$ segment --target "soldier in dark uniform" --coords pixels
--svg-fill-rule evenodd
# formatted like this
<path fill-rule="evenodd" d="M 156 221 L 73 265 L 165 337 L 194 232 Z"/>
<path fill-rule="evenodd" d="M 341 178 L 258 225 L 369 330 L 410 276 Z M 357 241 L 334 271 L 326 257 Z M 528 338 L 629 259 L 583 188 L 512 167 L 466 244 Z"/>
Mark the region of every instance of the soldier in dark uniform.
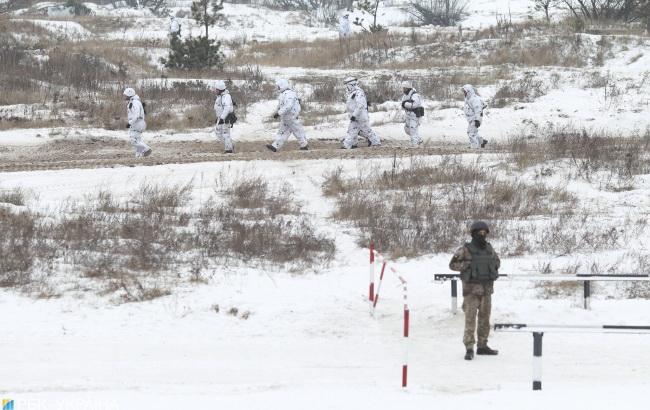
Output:
<path fill-rule="evenodd" d="M 489 228 L 485 222 L 477 221 L 472 224 L 470 228 L 472 240 L 466 243 L 454 253 L 449 266 L 452 270 L 461 272 L 461 278 L 463 286 L 463 310 L 465 314 L 465 327 L 463 341 L 466 348 L 465 360 L 472 360 L 474 356 L 474 346 L 476 342 L 475 333 L 477 334 L 478 342 L 476 354 L 481 355 L 497 355 L 498 351 L 490 348 L 487 344 L 490 328 L 491 300 L 494 282 L 498 277 L 498 270 L 500 266 L 500 259 L 487 239 Z"/>

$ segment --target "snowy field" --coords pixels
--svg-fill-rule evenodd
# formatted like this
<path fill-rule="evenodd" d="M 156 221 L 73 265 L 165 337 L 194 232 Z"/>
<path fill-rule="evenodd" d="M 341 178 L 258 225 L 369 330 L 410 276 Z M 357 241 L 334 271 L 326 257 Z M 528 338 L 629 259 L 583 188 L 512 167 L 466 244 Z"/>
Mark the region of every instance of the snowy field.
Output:
<path fill-rule="evenodd" d="M 354 159 L 336 157 L 312 160 L 204 162 L 195 164 L 0 173 L 0 191 L 20 188 L 29 194 L 25 206 L 0 205 L 13 213 L 25 208 L 42 216 L 52 212 L 65 201 L 80 202 L 87 196 L 104 189 L 123 199 L 143 182 L 166 184 L 193 182 L 192 204 L 198 205 L 215 192 L 214 181 L 224 175 L 261 175 L 273 186 L 288 183 L 316 228 L 336 240 L 335 259 L 300 272 L 275 266 L 264 268 L 225 263 L 211 267 L 207 283 L 170 282 L 171 294 L 145 302 L 119 303 L 110 295 L 99 295 L 72 287 L 62 271 L 43 279 L 55 292 L 52 298 L 39 298 L 11 288 L 0 288 L 0 399 L 15 399 L 15 409 L 339 409 L 608 409 L 647 409 L 650 404 L 650 335 L 624 335 L 549 333 L 544 336 L 543 392 L 531 392 L 532 335 L 492 332 L 489 345 L 501 351 L 498 357 L 479 356 L 472 362 L 463 361 L 463 315 L 450 313 L 449 284 L 433 283 L 433 273 L 448 273 L 449 253 L 430 253 L 416 258 L 399 258 L 391 264 L 408 280 L 411 323 L 408 348 L 409 388 L 400 388 L 404 345 L 402 335 L 402 289 L 394 276 L 387 274 L 375 316 L 368 314 L 368 250 L 358 243 L 358 229 L 331 217 L 336 201 L 322 194 L 324 174 L 340 167 L 348 177 L 391 170 L 393 157 L 369 159 L 361 153 Z M 590 62 L 584 67 L 519 67 L 512 69 L 514 83 L 531 71 L 542 82 L 543 96 L 487 109 L 482 134 L 498 147 L 513 137 L 537 137 L 549 127 L 573 127 L 625 136 L 644 135 L 650 126 L 650 43 L 647 36 L 615 40 L 601 66 Z M 598 284 L 589 310 L 583 310 L 580 294 L 549 299 L 533 283 L 498 280 L 494 289 L 492 323 L 650 325 L 650 300 L 628 297 L 617 283 Z M 579 199 L 581 206 L 607 223 L 646 217 L 650 211 L 650 175 L 633 175 L 629 188 L 615 191 L 595 182 L 571 176 L 569 160 L 514 171 L 503 152 L 481 155 L 467 154 L 458 159 L 483 162 L 506 178 L 564 188 Z M 109 40 L 126 43 L 158 68 L 168 36 L 168 17 L 157 18 L 148 11 L 97 6 L 87 3 L 97 17 L 114 18 L 119 22 L 96 32 L 88 20 L 46 18 L 19 11 L 12 19 L 34 23 L 62 44 Z M 300 40 L 338 39 L 335 26 L 307 25 L 299 14 L 226 3 L 224 10 L 229 25 L 218 27 L 210 34 L 228 44 Z M 501 274 L 536 273 L 545 262 L 557 269 L 575 264 L 630 267 L 632 257 L 649 254 L 645 227 L 637 237 L 621 234 L 625 241 L 617 249 L 561 255 L 538 252 L 502 258 Z M 127 142 L 127 132 L 71 121 L 64 125 L 7 127 L 0 130 L 0 151 L 21 147 L 45 147 L 54 140 L 103 137 Z M 408 70 L 283 67 L 259 66 L 269 81 L 280 75 L 296 81 L 298 90 L 308 95 L 312 85 L 330 77 L 341 79 L 352 73 L 369 84 L 384 75 L 426 78 L 439 68 Z M 451 103 L 425 96 L 427 114 L 419 131 L 427 144 L 467 144 L 461 97 Z M 514 22 L 526 22 L 532 14 L 530 1 L 519 0 L 471 1 L 463 28 L 470 31 L 488 28 L 507 15 Z M 251 104 L 233 132 L 235 141 L 270 143 L 278 124 L 268 122 L 277 102 L 264 99 Z M 397 99 L 374 107 L 369 116 L 378 134 L 393 144 L 407 143 Z M 155 142 L 215 140 L 211 128 L 198 126 L 187 129 L 154 129 L 144 134 L 155 150 Z M 339 110 L 306 127 L 310 139 L 341 139 L 347 125 L 342 102 Z M 0 106 L 0 118 L 55 118 L 44 103 L 21 103 Z M 393 1 L 379 16 L 379 23 L 398 33 L 410 34 L 405 12 Z M 191 78 L 159 78 L 147 71 L 136 85 L 195 81 Z M 505 79 L 477 87 L 483 97 L 491 103 Z M 580 42 L 586 50 L 595 51 L 603 40 L 601 35 L 582 34 Z M 201 33 L 188 16 L 180 18 L 184 30 Z M 176 2 L 171 12 L 187 11 L 191 2 Z M 493 242 L 497 251 L 506 245 L 496 231 Z M 423 163 L 438 164 L 439 156 L 421 156 Z M 437 32 L 437 27 L 417 28 L 419 35 Z M 484 67 L 473 67 L 473 74 L 487 73 Z M 75 111 L 56 114 L 74 118 Z"/>
<path fill-rule="evenodd" d="M 208 284 L 179 286 L 171 295 L 148 302 L 115 305 L 107 300 L 73 292 L 54 299 L 34 299 L 8 291 L 2 291 L 3 333 L 0 352 L 3 396 L 11 396 L 22 409 L 42 403 L 59 403 L 66 408 L 212 408 L 216 405 L 241 409 L 294 408 L 341 409 L 370 406 L 383 409 L 435 406 L 459 410 L 478 405 L 493 409 L 516 408 L 584 408 L 606 409 L 623 400 L 627 409 L 646 408 L 649 369 L 648 335 L 546 334 L 544 348 L 544 392 L 530 392 L 532 337 L 526 334 L 493 333 L 490 344 L 502 350 L 498 357 L 480 357 L 471 363 L 462 360 L 462 314 L 451 316 L 448 285 L 433 284 L 434 272 L 447 272 L 448 254 L 397 260 L 393 266 L 409 281 L 409 303 L 412 319 L 409 350 L 409 389 L 399 388 L 403 350 L 401 334 L 401 290 L 394 276 L 386 276 L 375 318 L 370 316 L 366 299 L 368 251 L 355 244 L 354 232 L 327 219 L 333 206 L 320 195 L 321 173 L 338 165 L 353 174 L 369 163 L 348 160 L 323 162 L 299 161 L 280 163 L 239 162 L 123 169 L 74 170 L 1 175 L 3 188 L 18 185 L 38 193 L 39 208 L 43 211 L 64 199 L 103 188 L 125 193 L 140 181 L 186 182 L 194 178 L 197 198 L 209 195 L 208 183 L 225 170 L 228 174 L 263 172 L 272 181 L 288 181 L 319 228 L 335 236 L 338 251 L 333 265 L 301 274 L 223 266 L 216 267 Z M 617 299 L 616 284 L 603 285 L 604 294 L 596 295 L 590 311 L 582 310 L 579 297 L 542 300 L 530 284 L 499 280 L 493 300 L 493 322 L 528 322 L 558 324 L 649 324 L 648 300 Z M 504 258 L 502 274 L 525 273 L 547 255 L 535 255 L 529 258 Z M 610 196 L 592 204 L 602 209 L 623 206 L 630 199 Z M 225 313 L 232 307 L 251 313 L 247 319 Z M 372 166 L 389 167 L 389 160 L 374 160 Z M 650 182 L 644 181 L 636 192 L 648 192 Z"/>

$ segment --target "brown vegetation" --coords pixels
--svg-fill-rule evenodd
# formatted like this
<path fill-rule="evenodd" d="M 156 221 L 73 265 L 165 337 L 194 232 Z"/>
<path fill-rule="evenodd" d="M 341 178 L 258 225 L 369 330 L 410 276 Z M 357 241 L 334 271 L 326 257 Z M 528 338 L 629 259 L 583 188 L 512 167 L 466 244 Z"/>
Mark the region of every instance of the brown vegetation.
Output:
<path fill-rule="evenodd" d="M 40 273 L 45 269 L 60 269 L 79 277 L 99 281 L 99 293 L 117 292 L 122 301 L 140 301 L 169 294 L 173 283 L 188 274 L 190 282 L 203 282 L 207 271 L 226 261 L 231 265 L 245 260 L 247 265 L 272 266 L 285 266 L 289 269 L 321 266 L 328 263 L 335 251 L 333 240 L 319 233 L 292 197 L 287 185 L 272 191 L 262 178 L 242 178 L 224 188 L 222 199 L 211 198 L 199 207 L 192 206 L 192 182 L 182 185 L 167 186 L 144 184 L 125 200 L 118 200 L 110 192 L 102 191 L 80 203 L 72 202 L 62 204 L 59 215 L 40 216 L 26 210 L 16 214 L 0 207 L 0 223 L 3 233 L 0 243 L 0 286 L 40 289 L 33 285 L 33 273 Z"/>

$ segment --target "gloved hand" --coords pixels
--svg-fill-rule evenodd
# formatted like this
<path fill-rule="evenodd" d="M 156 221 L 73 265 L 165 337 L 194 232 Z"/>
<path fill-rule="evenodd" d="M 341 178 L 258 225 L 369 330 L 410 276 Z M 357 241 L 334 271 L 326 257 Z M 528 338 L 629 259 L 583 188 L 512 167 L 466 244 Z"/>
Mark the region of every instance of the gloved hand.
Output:
<path fill-rule="evenodd" d="M 401 104 L 402 108 L 406 109 L 405 104 L 406 106 L 407 101 L 403 101 Z"/>
<path fill-rule="evenodd" d="M 275 113 L 273 117 L 274 119 L 278 119 L 280 117 L 279 113 Z"/>
<path fill-rule="evenodd" d="M 354 116 L 353 116 L 349 119 L 354 122 L 356 121 L 356 117 Z"/>
<path fill-rule="evenodd" d="M 475 127 L 478 128 L 479 128 L 481 124 L 479 120 L 475 120 L 474 123 Z"/>
<path fill-rule="evenodd" d="M 220 118 L 217 123 L 219 125 L 224 124 L 224 120 Z"/>
<path fill-rule="evenodd" d="M 126 126 L 127 129 L 130 129 L 131 125 L 127 123 Z"/>

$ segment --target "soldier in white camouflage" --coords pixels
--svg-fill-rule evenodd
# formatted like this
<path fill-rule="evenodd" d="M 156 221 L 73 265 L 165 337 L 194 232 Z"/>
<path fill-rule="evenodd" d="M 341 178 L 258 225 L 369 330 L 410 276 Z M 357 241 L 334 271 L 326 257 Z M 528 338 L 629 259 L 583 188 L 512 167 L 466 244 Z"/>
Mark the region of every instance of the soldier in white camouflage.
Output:
<path fill-rule="evenodd" d="M 478 339 L 476 355 L 497 355 L 498 351 L 490 348 L 487 343 L 490 330 L 491 298 L 493 291 L 494 282 L 498 277 L 498 271 L 500 267 L 500 259 L 487 239 L 489 228 L 485 222 L 477 221 L 472 224 L 470 228 L 472 239 L 456 251 L 452 258 L 449 266 L 451 270 L 461 272 L 461 279 L 463 286 L 463 303 L 462 307 L 465 314 L 465 325 L 463 341 L 466 349 L 465 360 L 472 360 L 474 356 L 474 347 L 476 343 L 475 332 Z"/>

